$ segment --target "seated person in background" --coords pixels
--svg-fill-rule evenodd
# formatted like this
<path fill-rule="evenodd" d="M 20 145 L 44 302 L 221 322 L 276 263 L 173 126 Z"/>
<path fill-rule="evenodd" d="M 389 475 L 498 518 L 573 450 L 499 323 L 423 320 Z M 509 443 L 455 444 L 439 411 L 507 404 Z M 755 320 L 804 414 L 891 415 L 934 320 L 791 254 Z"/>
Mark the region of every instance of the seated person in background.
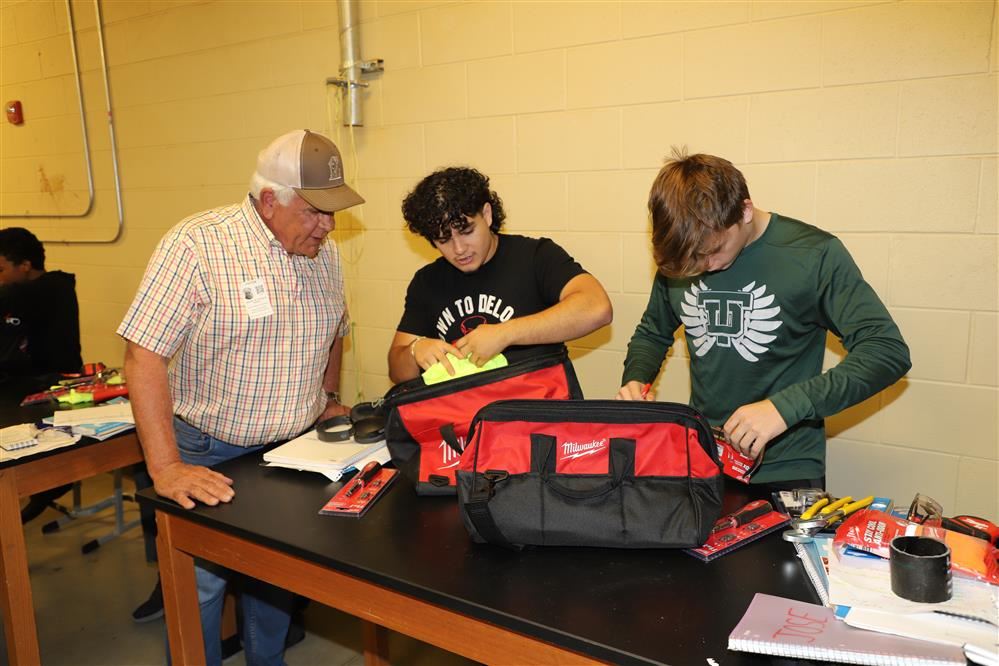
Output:
<path fill-rule="evenodd" d="M 13 377 L 36 377 L 38 386 L 44 386 L 55 374 L 80 372 L 82 365 L 79 326 L 79 314 L 74 275 L 60 271 L 46 271 L 44 246 L 28 229 L 12 227 L 0 230 L 0 329 L 0 373 Z"/>
<path fill-rule="evenodd" d="M 453 167 L 434 172 L 422 180 L 403 202 L 402 209 L 409 230 L 424 237 L 442 256 L 416 273 L 408 287 L 404 312 L 388 354 L 390 378 L 396 383 L 417 377 L 422 371 L 439 362 L 454 375 L 447 353 L 480 366 L 503 351 L 511 362 L 586 335 L 612 321 L 612 306 L 602 285 L 553 241 L 499 233 L 505 217 L 501 199 L 489 187 L 489 179 L 473 168 Z"/>
<path fill-rule="evenodd" d="M 0 382 L 17 381 L 22 383 L 26 393 L 47 388 L 59 373 L 78 373 L 82 367 L 78 305 L 75 289 L 75 275 L 59 271 L 46 271 L 44 246 L 28 229 L 12 227 L 0 230 Z M 20 513 L 23 524 L 42 514 L 49 504 L 69 490 L 70 484 L 34 494 Z"/>
<path fill-rule="evenodd" d="M 728 161 L 711 155 L 675 153 L 656 177 L 649 198 L 654 256 L 659 268 L 645 312 L 629 344 L 619 397 L 626 400 L 654 399 L 642 389 L 656 378 L 677 329 L 683 324 L 690 358 L 691 402 L 715 426 L 721 426 L 735 448 L 753 459 L 767 452 L 752 481 L 774 488 L 825 487 L 825 432 L 823 419 L 867 398 L 896 382 L 910 367 L 909 350 L 887 310 L 838 238 L 811 225 L 754 207 L 743 174 Z M 848 353 L 842 362 L 823 374 L 822 367 L 827 330 L 839 337 Z"/>

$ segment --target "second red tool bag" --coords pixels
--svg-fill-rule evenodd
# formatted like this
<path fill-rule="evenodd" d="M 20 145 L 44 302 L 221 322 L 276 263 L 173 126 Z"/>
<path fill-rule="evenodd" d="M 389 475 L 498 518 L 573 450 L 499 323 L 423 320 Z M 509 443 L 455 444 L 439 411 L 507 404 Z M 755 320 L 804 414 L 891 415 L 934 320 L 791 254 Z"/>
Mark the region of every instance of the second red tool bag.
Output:
<path fill-rule="evenodd" d="M 555 402 L 532 400 L 511 400 L 489 404 L 474 417 L 471 439 L 457 473 L 460 510 L 473 541 L 508 545 L 595 546 L 624 548 L 695 547 L 704 544 L 721 512 L 723 477 L 714 439 L 707 421 L 697 411 L 685 405 L 661 402 L 626 402 L 610 400 Z"/>
<path fill-rule="evenodd" d="M 393 462 L 416 486 L 417 493 L 423 495 L 455 495 L 455 472 L 465 446 L 470 424 L 478 410 L 491 402 L 512 398 L 527 398 L 549 400 L 582 399 L 582 392 L 566 350 L 553 353 L 541 355 L 503 367 L 427 386 L 421 377 L 395 386 L 385 395 L 385 406 L 390 410 L 386 427 L 386 440 Z"/>

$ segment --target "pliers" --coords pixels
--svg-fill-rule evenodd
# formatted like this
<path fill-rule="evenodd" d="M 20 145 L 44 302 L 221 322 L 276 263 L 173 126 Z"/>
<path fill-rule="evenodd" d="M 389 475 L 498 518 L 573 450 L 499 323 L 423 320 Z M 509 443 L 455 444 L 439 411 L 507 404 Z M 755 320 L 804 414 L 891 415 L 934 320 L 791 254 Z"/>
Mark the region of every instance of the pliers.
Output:
<path fill-rule="evenodd" d="M 786 530 L 782 535 L 786 541 L 802 543 L 811 541 L 814 535 L 823 529 L 851 514 L 870 505 L 874 499 L 872 495 L 857 501 L 852 501 L 852 497 L 847 496 L 831 503 L 828 497 L 819 499 L 797 518 L 792 521 L 792 529 Z"/>

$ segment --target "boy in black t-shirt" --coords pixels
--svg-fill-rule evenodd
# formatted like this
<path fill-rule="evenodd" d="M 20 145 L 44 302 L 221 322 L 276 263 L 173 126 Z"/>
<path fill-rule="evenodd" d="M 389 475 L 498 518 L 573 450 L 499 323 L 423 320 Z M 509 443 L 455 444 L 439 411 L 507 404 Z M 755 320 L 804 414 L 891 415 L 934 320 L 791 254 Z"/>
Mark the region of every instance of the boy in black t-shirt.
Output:
<path fill-rule="evenodd" d="M 445 354 L 467 359 L 479 366 L 503 351 L 513 360 L 585 335 L 611 322 L 612 306 L 603 287 L 551 239 L 499 234 L 505 215 L 500 198 L 489 187 L 489 179 L 473 168 L 453 167 L 434 172 L 422 180 L 403 202 L 402 210 L 409 229 L 427 239 L 443 256 L 418 271 L 408 287 L 404 312 L 389 351 L 389 376 L 395 383 L 411 379 L 440 361 L 451 375 L 455 373 Z"/>

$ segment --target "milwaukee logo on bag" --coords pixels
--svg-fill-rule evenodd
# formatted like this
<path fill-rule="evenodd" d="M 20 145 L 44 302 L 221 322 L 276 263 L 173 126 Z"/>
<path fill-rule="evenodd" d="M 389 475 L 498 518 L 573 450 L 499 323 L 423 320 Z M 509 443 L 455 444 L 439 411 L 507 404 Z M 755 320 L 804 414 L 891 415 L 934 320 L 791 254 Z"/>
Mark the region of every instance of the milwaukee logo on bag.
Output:
<path fill-rule="evenodd" d="M 522 545 L 593 546 L 632 548 L 662 547 L 691 548 L 705 543 L 720 513 L 724 482 L 717 450 L 708 423 L 697 411 L 686 405 L 658 402 L 509 400 L 490 404 L 479 411 L 472 424 L 472 435 L 457 471 L 459 503 L 465 525 L 474 541 L 518 547 Z"/>
<path fill-rule="evenodd" d="M 390 409 L 386 430 L 386 440 L 393 461 L 414 484 L 419 495 L 455 494 L 455 472 L 459 465 L 471 421 L 480 408 L 494 401 L 515 398 L 551 400 L 582 399 L 582 394 L 574 370 L 565 350 L 542 355 L 503 367 L 427 386 L 420 377 L 393 387 L 385 397 L 386 406 Z"/>

